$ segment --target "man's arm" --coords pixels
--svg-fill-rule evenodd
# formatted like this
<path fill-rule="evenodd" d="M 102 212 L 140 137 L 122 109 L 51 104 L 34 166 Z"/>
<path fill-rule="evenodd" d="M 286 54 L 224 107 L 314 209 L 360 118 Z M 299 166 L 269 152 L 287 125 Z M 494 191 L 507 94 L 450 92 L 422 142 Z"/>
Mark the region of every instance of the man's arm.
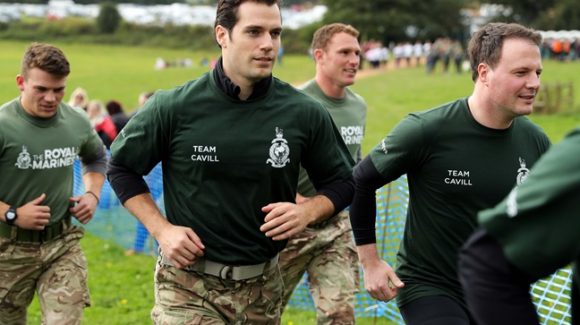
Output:
<path fill-rule="evenodd" d="M 45 226 L 49 223 L 51 215 L 50 212 L 50 207 L 42 204 L 47 195 L 43 193 L 38 197 L 27 203 L 19 207 L 12 207 L 16 210 L 17 218 L 14 223 L 18 228 L 33 230 L 43 230 Z M 2 222 L 6 222 L 5 218 L 5 214 L 11 206 L 5 202 L 0 201 L 0 217 Z"/>
<path fill-rule="evenodd" d="M 105 174 L 107 162 L 106 152 L 104 146 L 100 145 L 90 160 L 85 157 L 81 157 L 83 177 L 83 182 L 86 190 L 84 194 L 69 198 L 70 202 L 74 203 L 73 207 L 69 209 L 72 215 L 84 224 L 88 223 L 93 217 L 99 203 L 101 190 L 105 180 Z"/>
<path fill-rule="evenodd" d="M 323 195 L 316 195 L 296 204 L 288 202 L 271 203 L 261 209 L 266 213 L 265 222 L 259 229 L 267 236 L 275 240 L 285 240 L 305 229 L 309 225 L 325 219 L 335 214 L 335 206 L 329 198 Z"/>
<path fill-rule="evenodd" d="M 298 203 L 285 202 L 271 203 L 261 209 L 266 213 L 265 222 L 259 229 L 269 237 L 271 237 L 275 240 L 284 240 L 304 230 L 309 225 L 317 223 L 330 217 L 341 211 L 350 204 L 354 190 L 354 186 L 352 176 L 342 181 L 337 181 L 322 187 L 315 196 L 302 200 Z"/>
<path fill-rule="evenodd" d="M 176 268 L 182 268 L 195 262 L 196 258 L 204 255 L 204 246 L 199 238 L 191 228 L 173 225 L 165 219 L 149 193 L 145 193 L 134 196 L 124 202 L 125 208 L 142 222 L 154 238 L 158 241 L 164 256 L 170 260 Z"/>
<path fill-rule="evenodd" d="M 166 220 L 150 195 L 149 190 L 142 176 L 123 166 L 111 160 L 107 173 L 111 186 L 127 210 L 139 220 L 159 243 L 164 256 L 170 260 L 176 268 L 182 268 L 193 263 L 198 256 L 203 256 L 204 246 L 199 238 L 191 228 L 173 225 Z"/>
<path fill-rule="evenodd" d="M 357 251 L 362 267 L 363 267 L 365 288 L 372 297 L 378 300 L 384 301 L 388 301 L 396 297 L 399 288 L 403 288 L 404 284 L 397 276 L 391 266 L 379 257 L 376 247 L 376 243 L 370 243 L 372 244 L 357 245 Z"/>
<path fill-rule="evenodd" d="M 72 215 L 83 224 L 87 223 L 91 220 L 95 213 L 100 200 L 100 192 L 105 180 L 105 173 L 89 172 L 83 175 L 83 180 L 86 191 L 82 195 L 71 197 L 69 200 L 74 203 L 73 207 L 69 209 Z"/>
<path fill-rule="evenodd" d="M 376 222 L 376 190 L 388 182 L 388 180 L 378 172 L 368 155 L 354 170 L 355 191 L 353 200 L 350 210 L 350 218 L 359 257 L 359 259 L 363 267 L 365 288 L 373 298 L 383 301 L 387 301 L 393 299 L 397 294 L 398 289 L 404 286 L 403 282 L 399 279 L 391 267 L 379 257 L 376 247 L 375 222 Z"/>

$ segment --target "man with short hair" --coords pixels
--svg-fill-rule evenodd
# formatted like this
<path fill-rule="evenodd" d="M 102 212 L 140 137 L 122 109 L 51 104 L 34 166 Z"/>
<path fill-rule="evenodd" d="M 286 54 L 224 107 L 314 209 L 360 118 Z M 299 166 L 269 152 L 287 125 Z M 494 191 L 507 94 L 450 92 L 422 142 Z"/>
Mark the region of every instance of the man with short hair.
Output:
<path fill-rule="evenodd" d="M 457 275 L 457 259 L 459 249 L 476 227 L 476 213 L 498 203 L 513 187 L 525 181 L 529 170 L 549 146 L 549 140 L 540 128 L 523 116 L 532 113 L 533 103 L 539 87 L 542 68 L 540 50 L 541 34 L 517 24 L 489 23 L 475 33 L 468 44 L 474 89 L 470 97 L 459 99 L 430 110 L 411 114 L 399 123 L 390 133 L 355 169 L 355 194 L 351 208 L 351 220 L 360 260 L 363 267 L 365 287 L 375 299 L 386 301 L 397 296 L 399 308 L 407 324 L 472 324 Z M 375 228 L 375 190 L 407 173 L 410 199 L 404 235 L 398 256 L 398 266 L 396 274 L 389 265 L 379 258 L 376 247 Z"/>
<path fill-rule="evenodd" d="M 37 290 L 42 312 L 42 324 L 80 324 L 84 307 L 90 304 L 87 283 L 87 262 L 79 244 L 84 229 L 71 224 L 71 216 L 84 224 L 91 220 L 98 204 L 100 191 L 105 179 L 106 155 L 103 144 L 91 125 L 85 113 L 62 103 L 67 79 L 70 72 L 69 63 L 62 51 L 48 44 L 33 43 L 25 52 L 21 72 L 15 79 L 21 95 L 0 108 L 0 324 L 26 324 L 27 308 Z M 83 181 L 87 192 L 78 196 L 73 196 L 73 166 L 75 159 L 80 156 L 84 168 Z"/>
<path fill-rule="evenodd" d="M 578 269 L 580 260 L 580 241 L 578 237 L 580 224 L 580 129 L 576 129 L 548 151 L 532 169 L 526 182 L 520 186 L 514 188 L 506 198 L 495 207 L 479 213 L 478 220 L 481 227 L 470 237 L 460 253 L 459 266 L 459 275 L 470 311 L 479 325 L 538 324 L 539 319 L 531 297 L 530 285 L 574 262 L 571 295 L 572 324 L 578 324 L 580 315 L 580 285 Z"/>
<path fill-rule="evenodd" d="M 271 75 L 282 31 L 280 8 L 277 0 L 219 0 L 217 8 L 215 33 L 222 55 L 214 70 L 173 90 L 156 92 L 126 126 L 113 144 L 109 180 L 124 206 L 142 222 L 159 243 L 161 253 L 155 273 L 155 304 L 151 315 L 156 324 L 211 323 L 275 324 L 279 322 L 283 285 L 278 265 L 278 254 L 284 247 L 288 238 L 301 231 L 308 225 L 329 217 L 345 208 L 352 199 L 352 161 L 329 115 L 319 103 Z M 162 215 L 149 194 L 143 178 L 158 162 L 162 162 L 166 219 Z M 318 194 L 307 201 L 299 204 L 294 203 L 300 165 L 304 166 L 318 190 Z"/>
<path fill-rule="evenodd" d="M 309 226 L 302 232 L 292 237 L 280 257 L 280 264 L 285 286 L 284 305 L 288 303 L 292 293 L 306 271 L 308 274 L 308 282 L 316 307 L 318 324 L 355 324 L 354 298 L 358 285 L 358 260 L 353 240 L 348 211 L 344 210 L 331 218 L 319 223 Z M 316 31 L 313 37 L 311 48 L 316 65 L 316 77 L 301 87 L 303 91 L 321 103 L 331 115 L 348 149 L 353 160 L 357 162 L 361 160 L 361 145 L 365 128 L 367 107 L 363 99 L 347 87 L 354 83 L 360 60 L 360 48 L 357 38 L 359 34 L 355 28 L 349 25 L 337 23 L 323 26 Z M 305 170 L 301 169 L 299 181 L 297 202 L 310 199 L 317 191 L 310 181 Z"/>

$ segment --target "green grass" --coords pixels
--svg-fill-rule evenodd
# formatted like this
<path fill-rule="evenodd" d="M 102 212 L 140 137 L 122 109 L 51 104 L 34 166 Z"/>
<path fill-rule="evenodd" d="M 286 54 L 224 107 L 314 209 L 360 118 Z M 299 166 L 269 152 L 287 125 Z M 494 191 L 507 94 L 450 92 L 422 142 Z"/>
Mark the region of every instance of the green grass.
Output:
<path fill-rule="evenodd" d="M 68 79 L 65 102 L 76 87 L 82 87 L 87 90 L 90 99 L 98 99 L 105 102 L 112 99 L 120 101 L 127 112 L 136 108 L 138 95 L 142 92 L 175 87 L 195 78 L 208 71 L 208 67 L 202 67 L 199 63 L 203 57 L 210 59 L 218 57 L 217 47 L 206 52 L 195 52 L 184 50 L 179 50 L 148 48 L 137 47 L 63 44 L 53 43 L 64 51 L 71 64 L 71 73 Z M 0 55 L 0 102 L 3 103 L 18 96 L 18 92 L 15 82 L 15 77 L 19 73 L 22 56 L 29 43 L 0 41 L 1 48 Z M 283 66 L 277 66 L 275 72 L 276 76 L 284 80 L 297 81 L 305 81 L 313 75 L 314 67 L 306 57 L 286 55 Z M 184 58 L 190 58 L 193 62 L 193 68 L 170 68 L 160 71 L 154 70 L 154 64 L 157 57 L 161 57 L 169 61 Z"/>
<path fill-rule="evenodd" d="M 202 74 L 207 68 L 197 66 L 202 57 L 211 58 L 217 56 L 217 51 L 204 53 L 178 50 L 89 45 L 55 44 L 62 47 L 72 64 L 72 72 L 68 80 L 68 94 L 77 86 L 87 89 L 90 98 L 105 100 L 113 99 L 120 100 L 128 111 L 135 107 L 138 94 L 142 91 L 173 87 Z M 150 324 L 149 313 L 153 303 L 153 277 L 154 258 L 146 256 L 124 256 L 122 247 L 89 235 L 82 242 L 89 264 L 89 283 L 92 299 L 92 306 L 86 310 L 84 324 Z M 363 152 L 367 152 L 379 142 L 399 120 L 411 111 L 423 110 L 471 93 L 473 85 L 468 74 L 459 75 L 453 74 L 444 75 L 437 73 L 427 77 L 421 67 L 390 72 L 359 80 L 353 89 L 364 97 L 369 106 L 367 133 L 363 145 Z M 19 71 L 21 56 L 28 43 L 0 41 L 0 104 L 18 96 L 14 78 Z M 307 56 L 285 56 L 283 65 L 276 67 L 274 74 L 281 79 L 296 84 L 310 79 L 314 73 L 313 63 Z M 567 131 L 580 124 L 580 113 L 551 115 L 533 115 L 532 119 L 545 129 L 553 142 L 559 141 Z M 579 63 L 544 62 L 543 82 L 574 81 L 575 94 L 580 94 Z M 152 67 L 157 57 L 163 57 L 169 60 L 188 57 L 193 60 L 195 68 L 172 68 L 156 72 Z M 315 324 L 315 313 L 289 309 L 283 317 L 283 324 Z M 39 305 L 36 301 L 30 309 L 30 324 L 40 324 Z M 374 319 L 357 319 L 357 324 L 375 324 Z M 376 323 L 385 324 L 384 318 Z M 573 107 L 580 106 L 577 100 Z"/>

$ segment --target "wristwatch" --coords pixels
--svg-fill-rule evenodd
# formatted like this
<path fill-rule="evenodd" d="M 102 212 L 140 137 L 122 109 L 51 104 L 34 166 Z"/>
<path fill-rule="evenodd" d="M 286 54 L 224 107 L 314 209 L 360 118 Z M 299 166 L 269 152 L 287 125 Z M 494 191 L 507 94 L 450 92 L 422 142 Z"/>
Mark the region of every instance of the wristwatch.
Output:
<path fill-rule="evenodd" d="M 14 225 L 15 222 L 17 218 L 17 214 L 15 209 L 13 207 L 9 207 L 9 208 L 5 214 L 5 223 L 9 225 Z"/>

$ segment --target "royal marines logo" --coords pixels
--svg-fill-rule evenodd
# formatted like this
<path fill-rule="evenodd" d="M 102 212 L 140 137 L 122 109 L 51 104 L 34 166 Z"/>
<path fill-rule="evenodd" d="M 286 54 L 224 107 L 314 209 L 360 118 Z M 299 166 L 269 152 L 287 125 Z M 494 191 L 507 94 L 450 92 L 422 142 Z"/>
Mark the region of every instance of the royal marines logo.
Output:
<path fill-rule="evenodd" d="M 27 169 L 31 167 L 32 160 L 31 157 L 30 153 L 28 153 L 26 146 L 22 146 L 22 150 L 17 159 L 17 161 L 15 165 L 16 166 L 20 169 Z"/>
<path fill-rule="evenodd" d="M 388 154 L 387 144 L 386 143 L 385 139 L 383 139 L 380 144 L 381 148 L 381 149 L 385 155 Z"/>
<path fill-rule="evenodd" d="M 527 178 L 529 173 L 529 169 L 526 167 L 526 163 L 525 160 L 520 157 L 519 159 L 520 165 L 520 167 L 517 172 L 518 172 L 517 179 L 517 184 L 518 186 L 522 184 Z"/>
<path fill-rule="evenodd" d="M 282 168 L 290 161 L 289 156 L 290 150 L 287 144 L 287 140 L 283 138 L 283 129 L 276 127 L 275 131 L 276 133 L 276 138 L 272 140 L 272 144 L 269 151 L 270 158 L 266 162 L 276 168 Z"/>
<path fill-rule="evenodd" d="M 512 218 L 517 216 L 518 212 L 517 195 L 517 187 L 515 187 L 510 193 L 507 198 L 506 203 L 507 208 L 506 212 L 508 217 Z"/>

